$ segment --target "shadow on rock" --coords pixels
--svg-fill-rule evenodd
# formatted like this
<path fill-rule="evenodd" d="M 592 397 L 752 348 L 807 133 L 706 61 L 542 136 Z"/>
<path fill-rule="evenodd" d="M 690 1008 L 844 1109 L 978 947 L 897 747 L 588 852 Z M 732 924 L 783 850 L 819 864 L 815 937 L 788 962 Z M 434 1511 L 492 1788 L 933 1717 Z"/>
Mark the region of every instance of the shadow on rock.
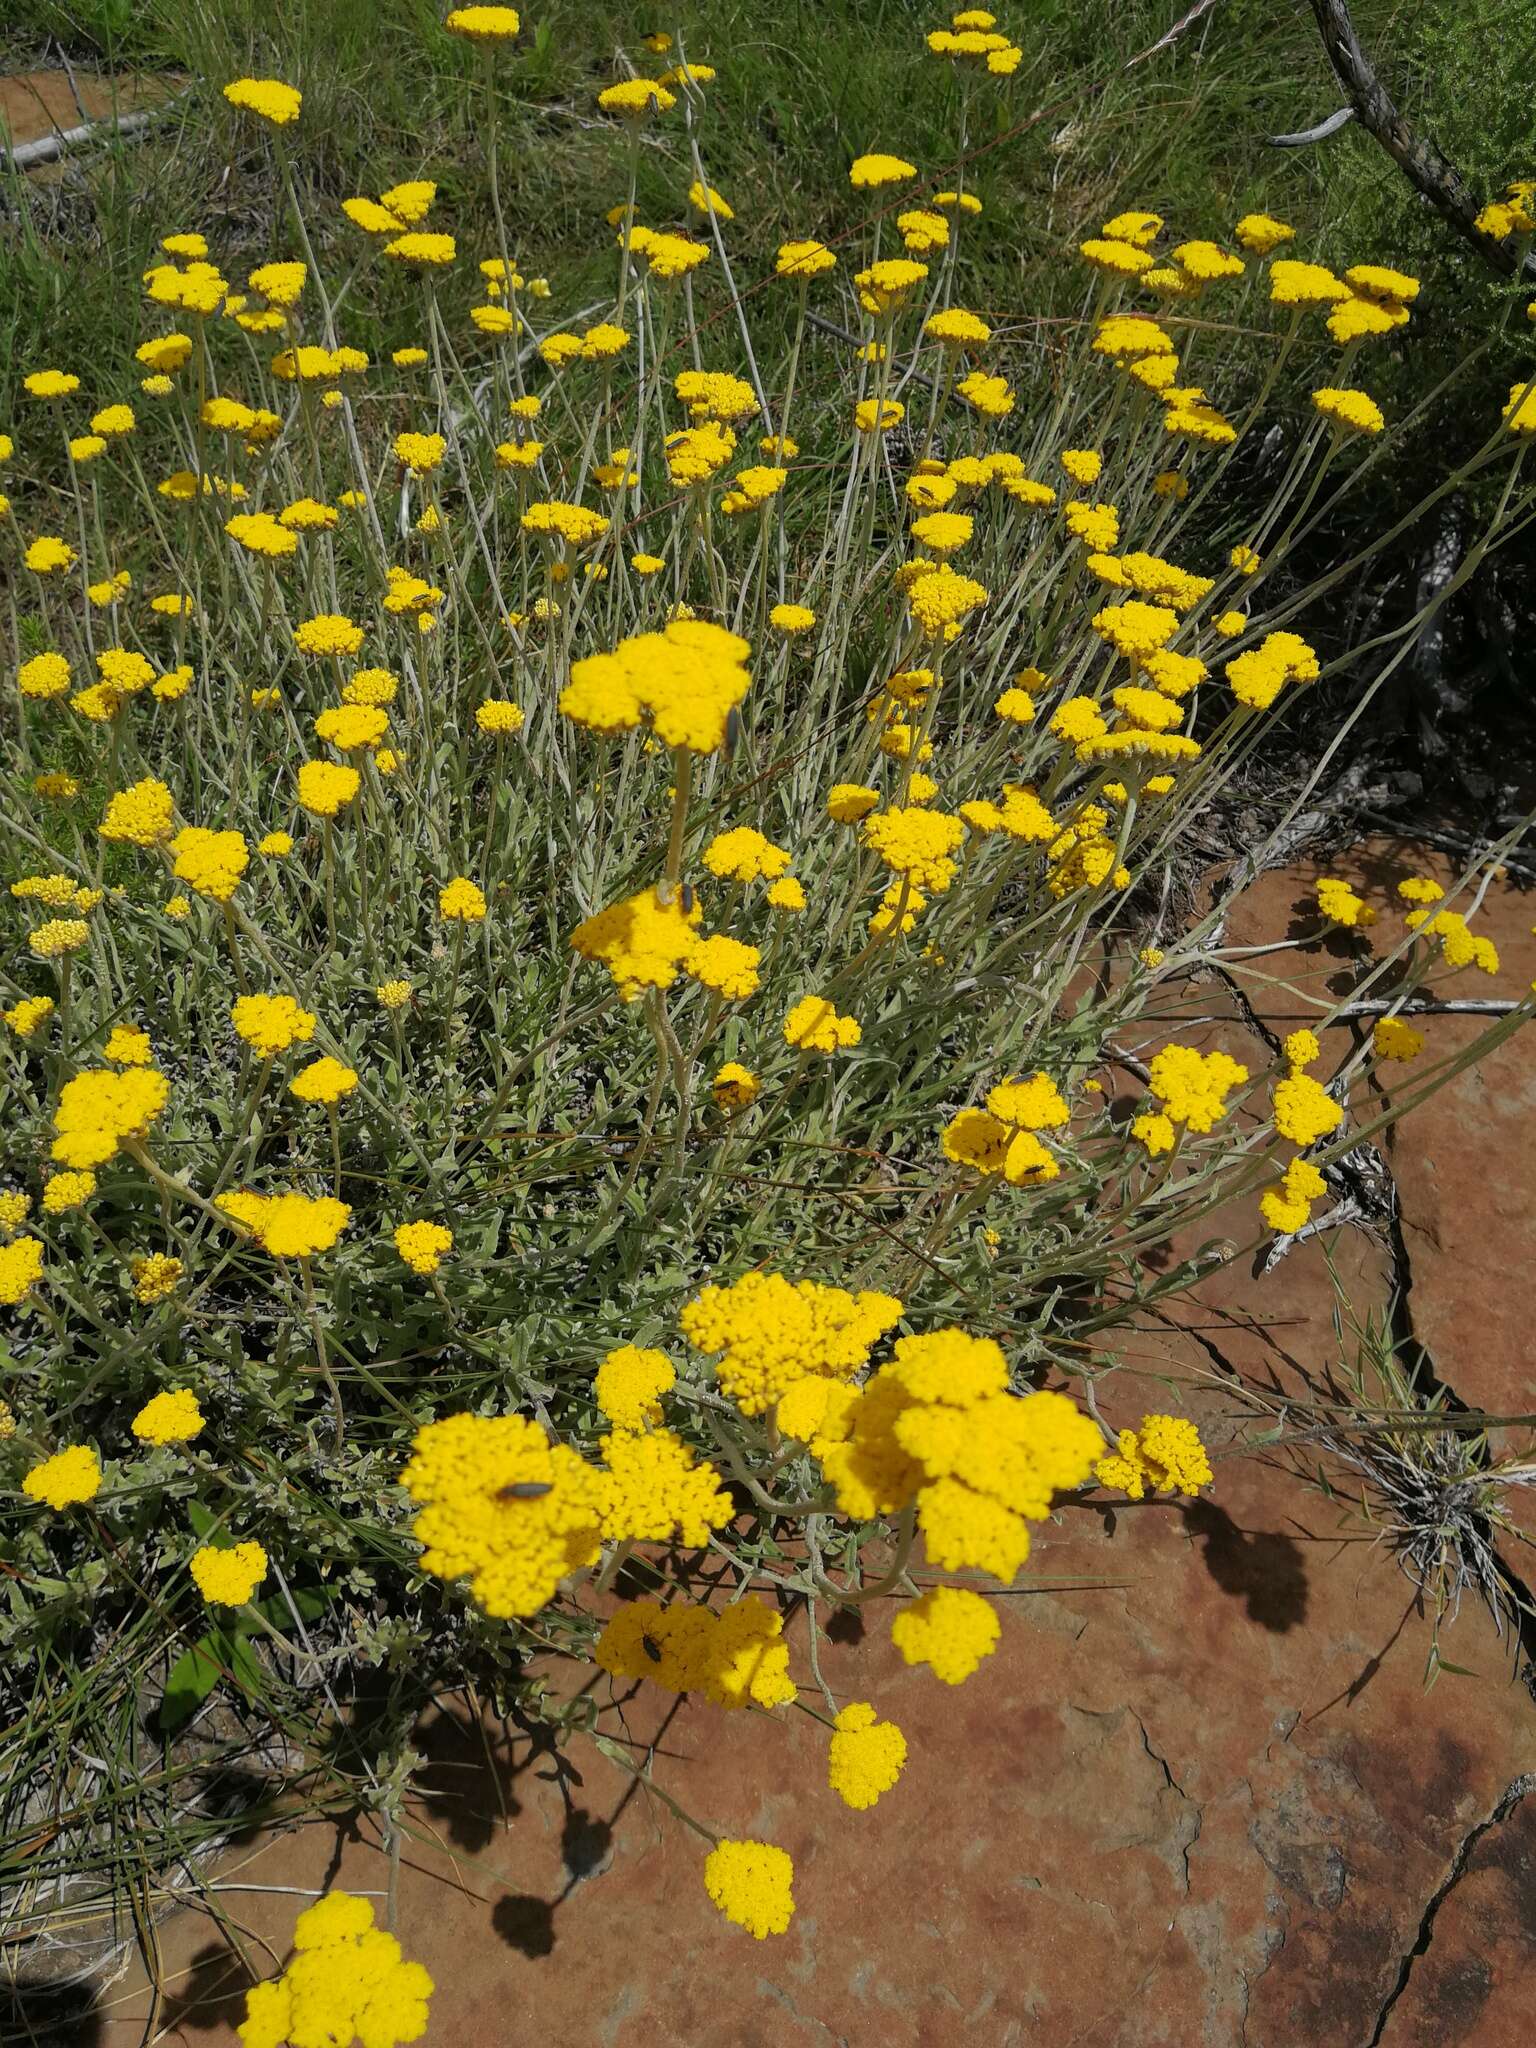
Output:
<path fill-rule="evenodd" d="M 1309 1605 L 1307 1580 L 1300 1547 L 1290 1536 L 1274 1531 L 1250 1531 L 1239 1526 L 1226 1511 L 1214 1503 L 1201 1500 L 1183 1510 L 1186 1526 L 1201 1544 L 1205 1565 L 1215 1583 L 1226 1593 L 1243 1599 L 1249 1617 L 1271 1632 L 1285 1633 L 1301 1624 Z"/>
<path fill-rule="evenodd" d="M 178 2028 L 188 2032 L 211 2032 L 235 2027 L 244 2019 L 246 1995 L 252 1980 L 238 1956 L 221 1940 L 206 1945 L 192 1957 L 187 1973 L 179 1979 L 175 1993 L 164 2000 L 159 2021 L 167 2035 Z"/>
<path fill-rule="evenodd" d="M 548 1956 L 555 1945 L 554 1908 L 551 1902 L 532 1895 L 518 1894 L 501 1897 L 493 1908 L 492 1923 L 495 1931 L 504 1942 L 532 1961 Z"/>
<path fill-rule="evenodd" d="M 26 2048 L 98 2048 L 103 2039 L 103 2024 L 96 1994 L 90 1984 L 24 1986 L 0 1985 L 0 2042 L 26 2044 Z"/>

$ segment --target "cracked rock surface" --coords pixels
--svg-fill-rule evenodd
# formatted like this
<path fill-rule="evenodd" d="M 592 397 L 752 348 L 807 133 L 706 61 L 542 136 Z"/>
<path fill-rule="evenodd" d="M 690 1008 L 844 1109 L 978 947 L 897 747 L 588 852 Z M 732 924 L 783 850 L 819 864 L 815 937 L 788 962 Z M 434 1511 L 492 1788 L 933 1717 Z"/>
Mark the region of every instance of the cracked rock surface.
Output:
<path fill-rule="evenodd" d="M 846 1811 L 826 1787 L 826 1730 L 807 1714 L 732 1715 L 638 1690 L 602 1725 L 655 1747 L 656 1780 L 716 1832 L 772 1838 L 793 1854 L 798 1911 L 787 1937 L 757 1944 L 718 1917 L 701 1889 L 702 1842 L 582 1740 L 562 1758 L 514 1728 L 436 1720 L 399 1874 L 399 1931 L 439 1982 L 428 2041 L 491 2048 L 529 2039 L 589 2048 L 1047 2048 L 1510 2048 L 1527 2040 L 1536 1940 L 1536 1714 L 1513 1639 L 1470 1597 L 1438 1633 L 1441 1657 L 1464 1671 L 1423 1690 L 1433 1625 L 1387 1548 L 1276 1453 L 1221 1459 L 1241 1428 L 1230 1376 L 1295 1395 L 1338 1359 L 1330 1257 L 1359 1313 L 1382 1307 L 1407 1255 L 1414 1331 L 1467 1405 L 1536 1409 L 1520 1296 L 1535 1227 L 1515 1163 L 1536 1156 L 1536 1088 L 1527 1040 L 1460 1079 L 1389 1148 L 1400 1230 L 1351 1223 L 1295 1246 L 1267 1275 L 1230 1265 L 1125 1350 L 1146 1377 L 1117 1376 L 1103 1391 L 1111 1421 L 1170 1404 L 1165 1373 L 1216 1449 L 1217 1486 L 1200 1503 L 1066 1507 L 1041 1536 L 1022 1585 L 1000 1600 L 1002 1648 L 959 1689 L 903 1665 L 889 1646 L 886 1602 L 823 1650 L 824 1672 L 841 1699 L 871 1699 L 907 1733 L 910 1760 L 899 1786 L 867 1814 Z M 161 1930 L 163 2000 L 153 2026 L 142 1973 L 102 1993 L 83 2048 L 127 2048 L 147 2037 L 183 2048 L 234 2048 L 247 1975 L 210 1918 L 188 1912 Z M 221 1898 L 258 1975 L 271 1973 L 302 1900 L 269 1887 L 384 1889 L 389 1878 L 375 1823 L 256 1838 L 228 1859 Z M 1498 994 L 1536 976 L 1531 899 L 1495 889 L 1478 920 L 1506 954 Z M 1282 931 L 1309 874 L 1263 877 L 1232 924 L 1237 944 Z M 1302 966 L 1323 987 L 1341 961 L 1321 947 Z M 1269 1001 L 1256 1020 L 1274 1031 L 1308 1020 Z"/>

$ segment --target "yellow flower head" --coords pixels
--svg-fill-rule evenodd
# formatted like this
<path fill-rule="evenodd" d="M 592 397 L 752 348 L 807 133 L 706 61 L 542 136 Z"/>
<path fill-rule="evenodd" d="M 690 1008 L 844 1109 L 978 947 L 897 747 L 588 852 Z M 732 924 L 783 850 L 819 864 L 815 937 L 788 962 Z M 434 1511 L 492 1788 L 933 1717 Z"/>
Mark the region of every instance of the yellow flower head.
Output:
<path fill-rule="evenodd" d="M 653 111 L 664 113 L 676 106 L 676 96 L 658 81 L 647 78 L 633 78 L 621 81 L 600 91 L 597 96 L 597 103 L 602 110 L 629 120 L 641 120 Z"/>
<path fill-rule="evenodd" d="M 677 620 L 658 632 L 625 639 L 613 653 L 593 655 L 575 663 L 558 705 L 563 715 L 602 734 L 616 734 L 647 721 L 663 744 L 703 753 L 721 747 L 751 679 L 743 663 L 750 650 L 747 642 L 717 625 L 699 620 Z"/>
<path fill-rule="evenodd" d="M 189 1572 L 208 1605 L 240 1607 L 250 1600 L 267 1575 L 268 1557 L 263 1547 L 255 1541 L 244 1541 L 227 1548 L 203 1546 L 195 1552 L 189 1562 Z"/>
<path fill-rule="evenodd" d="M 1100 1483 L 1125 1492 L 1131 1499 L 1142 1499 L 1149 1489 L 1153 1492 L 1174 1492 L 1191 1499 L 1214 1479 L 1211 1465 L 1195 1425 L 1184 1418 L 1165 1415 L 1145 1415 L 1139 1432 L 1127 1429 L 1119 1432 L 1116 1451 L 1098 1460 L 1094 1471 Z"/>
<path fill-rule="evenodd" d="M 472 923 L 483 922 L 487 914 L 487 901 L 481 889 L 469 878 L 460 876 L 453 879 L 439 891 L 439 915 L 447 922 Z"/>
<path fill-rule="evenodd" d="M 494 1417 L 460 1414 L 422 1427 L 400 1481 L 419 1508 L 412 1528 L 423 1548 L 422 1569 L 444 1579 L 468 1578 L 471 1592 L 485 1612 L 498 1619 L 532 1615 L 548 1602 L 567 1573 L 595 1562 L 599 1554 L 604 1490 L 599 1475 L 569 1447 L 552 1444 L 536 1424 L 517 1416 Z"/>
<path fill-rule="evenodd" d="M 782 1027 L 785 1043 L 804 1052 L 819 1052 L 829 1056 L 858 1045 L 862 1037 L 862 1027 L 852 1016 L 840 1015 L 830 1001 L 809 993 L 798 999 L 790 1008 Z"/>
<path fill-rule="evenodd" d="M 153 1068 L 138 1068 L 123 1072 L 100 1069 L 82 1071 L 64 1084 L 54 1113 L 51 1157 L 62 1166 L 92 1170 L 113 1158 L 122 1142 L 143 1139 L 169 1099 L 169 1082 Z"/>
<path fill-rule="evenodd" d="M 132 1260 L 130 1269 L 135 1297 L 142 1305 L 152 1305 L 174 1293 L 184 1274 L 183 1261 L 171 1255 L 155 1253 Z"/>
<path fill-rule="evenodd" d="M 714 1100 L 721 1109 L 736 1111 L 750 1106 L 756 1100 L 760 1090 L 758 1078 L 751 1070 L 737 1062 L 729 1061 L 722 1065 L 715 1075 L 711 1087 Z"/>
<path fill-rule="evenodd" d="M 451 1251 L 454 1240 L 452 1230 L 427 1219 L 403 1223 L 395 1228 L 393 1235 L 394 1245 L 400 1257 L 412 1271 L 423 1277 L 429 1277 L 436 1273 L 444 1257 Z"/>
<path fill-rule="evenodd" d="M 333 1107 L 358 1086 L 360 1078 L 356 1071 L 329 1055 L 322 1055 L 301 1069 L 289 1084 L 290 1093 L 301 1102 Z"/>
<path fill-rule="evenodd" d="M 249 851 L 243 835 L 237 831 L 214 831 L 197 827 L 184 827 L 170 843 L 175 878 L 185 882 L 197 893 L 226 904 L 231 901 L 248 865 Z"/>
<path fill-rule="evenodd" d="M 654 887 L 612 905 L 580 924 L 572 934 L 571 945 L 582 957 L 605 965 L 625 1002 L 637 1000 L 648 988 L 669 989 L 691 960 L 697 944 L 696 926 L 702 921 L 702 907 L 691 890 L 687 900 L 681 890 L 667 896 Z"/>
<path fill-rule="evenodd" d="M 298 90 L 280 81 L 246 77 L 223 86 L 223 96 L 231 105 L 254 114 L 271 124 L 280 128 L 298 120 L 302 97 Z"/>
<path fill-rule="evenodd" d="M 775 1845 L 756 1841 L 726 1839 L 717 1843 L 705 1862 L 705 1886 L 710 1898 L 724 1916 L 759 1939 L 787 1932 L 795 1907 L 792 1889 L 793 1865 L 789 1854 Z"/>
<path fill-rule="evenodd" d="M 939 1586 L 899 1609 L 891 1627 L 892 1642 L 908 1664 L 926 1663 L 940 1681 L 951 1686 L 964 1682 L 997 1647 L 1001 1629 L 994 1608 L 980 1595 L 962 1588 Z"/>
<path fill-rule="evenodd" d="M 89 1446 L 71 1446 L 33 1466 L 23 1477 L 22 1490 L 27 1497 L 44 1504 L 56 1512 L 90 1501 L 97 1495 L 102 1482 L 102 1469 L 96 1453 Z"/>
<path fill-rule="evenodd" d="M 664 1352 L 626 1344 L 606 1354 L 594 1377 L 593 1395 L 601 1412 L 616 1429 L 639 1431 L 662 1420 L 661 1396 L 676 1384 L 676 1370 Z"/>
<path fill-rule="evenodd" d="M 237 1035 L 264 1059 L 270 1059 L 295 1044 L 309 1042 L 318 1023 L 315 1014 L 302 1008 L 293 998 L 285 994 L 273 995 L 251 994 L 236 999 L 232 1007 L 231 1020 Z"/>
<path fill-rule="evenodd" d="M 873 1705 L 857 1701 L 839 1711 L 829 1749 L 828 1783 L 846 1805 L 856 1810 L 866 1810 L 896 1784 L 907 1757 L 907 1743 L 900 1729 L 894 1723 L 878 1720 Z"/>
<path fill-rule="evenodd" d="M 196 1396 L 188 1389 L 157 1393 L 132 1417 L 131 1432 L 141 1441 L 156 1447 L 193 1441 L 205 1427 L 205 1420 Z"/>
<path fill-rule="evenodd" d="M 474 41 L 495 45 L 514 38 L 522 27 L 516 9 L 501 5 L 472 5 L 453 9 L 447 16 L 444 25 L 449 31 Z"/>
<path fill-rule="evenodd" d="M 457 249 L 455 238 L 449 233 L 416 230 L 407 232 L 386 243 L 384 252 L 387 259 L 404 266 L 425 269 L 446 268 L 456 260 Z"/>
<path fill-rule="evenodd" d="M 332 819 L 357 796 L 361 780 L 359 770 L 345 765 L 315 760 L 305 762 L 300 766 L 297 777 L 297 799 L 302 808 L 320 819 Z"/>
<path fill-rule="evenodd" d="M 908 181 L 916 176 L 915 166 L 896 156 L 876 152 L 859 156 L 850 169 L 850 184 L 857 190 L 875 190 L 886 185 Z"/>
<path fill-rule="evenodd" d="M 819 241 L 808 239 L 787 242 L 779 246 L 776 262 L 776 270 L 778 275 L 806 281 L 835 267 L 837 259 L 833 251 Z"/>

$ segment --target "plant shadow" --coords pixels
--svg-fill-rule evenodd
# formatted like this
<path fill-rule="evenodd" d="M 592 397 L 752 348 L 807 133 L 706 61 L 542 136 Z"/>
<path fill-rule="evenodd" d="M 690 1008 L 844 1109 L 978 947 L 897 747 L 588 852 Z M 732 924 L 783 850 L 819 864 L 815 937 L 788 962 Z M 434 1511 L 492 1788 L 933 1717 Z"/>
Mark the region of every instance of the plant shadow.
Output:
<path fill-rule="evenodd" d="M 0 2040 L 9 2048 L 99 2048 L 104 2038 L 102 2014 L 96 1992 L 90 1983 L 54 1985 L 9 1985 L 0 1987 Z"/>
<path fill-rule="evenodd" d="M 1299 1544 L 1281 1531 L 1246 1530 L 1216 1503 L 1200 1499 L 1182 1510 L 1186 1527 L 1199 1543 L 1206 1569 L 1223 1592 L 1243 1600 L 1249 1618 L 1273 1633 L 1286 1633 L 1303 1623 L 1309 1604 L 1308 1582 Z"/>

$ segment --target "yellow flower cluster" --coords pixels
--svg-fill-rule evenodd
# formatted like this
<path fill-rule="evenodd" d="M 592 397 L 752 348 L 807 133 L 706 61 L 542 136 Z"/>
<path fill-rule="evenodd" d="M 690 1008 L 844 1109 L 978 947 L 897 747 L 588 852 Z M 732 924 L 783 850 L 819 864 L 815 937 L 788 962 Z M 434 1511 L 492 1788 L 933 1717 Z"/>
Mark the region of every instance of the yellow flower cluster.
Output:
<path fill-rule="evenodd" d="M 233 1190 L 215 1197 L 216 1206 L 273 1257 L 306 1259 L 332 1249 L 351 1219 L 350 1206 L 333 1197 L 311 1197 L 294 1191 L 271 1197 L 246 1190 Z"/>
<path fill-rule="evenodd" d="M 903 1304 L 889 1295 L 868 1291 L 855 1294 L 807 1280 L 792 1282 L 772 1272 L 749 1272 L 728 1285 L 708 1284 L 680 1313 L 682 1333 L 700 1351 L 720 1354 L 715 1370 L 721 1389 L 745 1415 L 769 1411 L 794 1384 L 807 1377 L 846 1383 L 867 1363 L 873 1347 L 900 1319 Z"/>
<path fill-rule="evenodd" d="M 487 902 L 483 892 L 471 879 L 462 876 L 452 879 L 439 893 L 439 915 L 447 922 L 472 923 L 483 922 L 487 914 Z"/>
<path fill-rule="evenodd" d="M 1273 1095 L 1274 1121 L 1279 1134 L 1298 1146 L 1306 1146 L 1337 1129 L 1343 1121 L 1343 1110 L 1320 1083 L 1303 1073 L 1293 1071 L 1276 1084 Z"/>
<path fill-rule="evenodd" d="M 791 857 L 788 851 L 773 844 L 762 832 L 750 827 L 734 827 L 717 834 L 705 848 L 702 857 L 704 865 L 715 877 L 745 883 L 761 879 L 775 880 L 789 869 Z"/>
<path fill-rule="evenodd" d="M 89 1446 L 69 1446 L 29 1469 L 22 1479 L 22 1491 L 30 1499 L 41 1502 L 56 1512 L 94 1500 L 102 1482 L 102 1469 L 97 1455 Z M 32 1240 L 18 1240 L 24 1244 Z"/>
<path fill-rule="evenodd" d="M 151 848 L 171 838 L 175 804 L 165 783 L 151 777 L 111 796 L 98 831 L 103 839 Z"/>
<path fill-rule="evenodd" d="M 188 1442 L 201 1433 L 206 1423 L 197 1398 L 189 1389 L 180 1389 L 156 1394 L 132 1417 L 131 1432 L 143 1442 L 157 1446 Z"/>
<path fill-rule="evenodd" d="M 302 1008 L 295 999 L 285 994 L 273 995 L 253 994 L 236 998 L 230 1016 L 237 1035 L 264 1059 L 270 1059 L 294 1045 L 311 1040 L 318 1021 L 314 1013 Z"/>
<path fill-rule="evenodd" d="M 993 1607 L 979 1595 L 962 1587 L 936 1586 L 900 1609 L 891 1624 L 891 1641 L 908 1664 L 927 1664 L 941 1682 L 952 1685 L 963 1683 L 996 1648 L 1000 1637 L 1000 1625 Z"/>
<path fill-rule="evenodd" d="M 184 1270 L 183 1262 L 177 1257 L 161 1253 L 154 1253 L 131 1261 L 130 1270 L 135 1298 L 143 1305 L 153 1305 L 174 1293 L 183 1276 Z"/>
<path fill-rule="evenodd" d="M 600 1445 L 607 1470 L 601 1476 L 601 1528 L 607 1539 L 684 1544 L 698 1548 L 708 1543 L 710 1532 L 727 1524 L 733 1512 L 730 1496 L 721 1486 L 714 1468 L 697 1463 L 691 1449 L 674 1433 L 660 1428 L 638 1432 L 622 1428 L 603 1437 Z"/>
<path fill-rule="evenodd" d="M 989 1090 L 985 1109 L 961 1109 L 944 1130 L 941 1141 L 945 1158 L 971 1167 L 984 1176 L 999 1174 L 1012 1186 L 1033 1186 L 1059 1177 L 1061 1165 L 1034 1133 L 1066 1125 L 1069 1117 L 1068 1105 L 1046 1073 L 1038 1072 L 1026 1081 L 1009 1080 Z"/>
<path fill-rule="evenodd" d="M 845 1514 L 860 1520 L 897 1512 L 914 1502 L 930 1562 L 944 1570 L 981 1569 L 1008 1583 L 1029 1555 L 1029 1522 L 1046 1519 L 1056 1493 L 1080 1486 L 1088 1477 L 1101 1442 L 1095 1426 L 1064 1396 L 1050 1391 L 1013 1396 L 1004 1355 L 995 1343 L 953 1328 L 897 1341 L 893 1357 L 857 1395 L 829 1399 L 811 1444 Z"/>
<path fill-rule="evenodd" d="M 81 1072 L 63 1085 L 53 1116 L 52 1158 L 63 1166 L 89 1170 L 110 1161 L 123 1141 L 142 1139 L 168 1102 L 169 1082 L 155 1069 L 136 1069 L 121 1073 L 102 1069 Z"/>
<path fill-rule="evenodd" d="M 1406 920 L 1410 927 L 1440 940 L 1444 960 L 1453 970 L 1472 965 L 1487 974 L 1497 973 L 1500 957 L 1494 942 L 1485 936 L 1471 934 L 1464 918 L 1458 913 L 1446 910 L 1431 915 L 1427 909 L 1410 912 Z"/>
<path fill-rule="evenodd" d="M 1373 1029 L 1373 1050 L 1377 1058 L 1397 1062 L 1407 1062 L 1417 1057 L 1425 1045 L 1425 1036 L 1401 1018 L 1388 1016 L 1378 1019 Z"/>
<path fill-rule="evenodd" d="M 666 1354 L 656 1349 L 625 1345 L 608 1352 L 594 1376 L 593 1393 L 599 1409 L 616 1429 L 637 1431 L 662 1420 L 661 1396 L 676 1384 L 676 1371 Z"/>
<path fill-rule="evenodd" d="M 609 736 L 649 721 L 657 736 L 668 746 L 708 753 L 725 743 L 728 721 L 745 696 L 751 679 L 744 665 L 750 644 L 722 628 L 699 620 L 674 621 L 661 632 L 638 635 L 622 642 L 613 653 L 592 656 L 573 664 L 570 682 L 560 696 L 559 710 L 578 723 Z"/>
<path fill-rule="evenodd" d="M 1149 1065 L 1149 1088 L 1161 1108 L 1138 1117 L 1132 1125 L 1133 1134 L 1154 1154 L 1171 1148 L 1176 1124 L 1198 1133 L 1208 1133 L 1228 1111 L 1227 1094 L 1250 1079 L 1248 1069 L 1220 1049 L 1204 1055 L 1191 1048 L 1175 1044 L 1162 1048 Z"/>
<path fill-rule="evenodd" d="M 787 1931 L 794 1911 L 792 1859 L 781 1847 L 764 1842 L 727 1839 L 719 1841 L 706 1859 L 704 1881 L 709 1898 L 726 1917 L 759 1939 Z"/>
<path fill-rule="evenodd" d="M 798 1690 L 788 1671 L 788 1645 L 782 1640 L 783 1622 L 779 1612 L 751 1594 L 718 1611 L 707 1606 L 679 1601 L 667 1606 L 647 1597 L 622 1605 L 604 1627 L 593 1652 L 596 1663 L 612 1676 L 648 1680 L 676 1692 L 695 1692 L 728 1711 L 754 1706 L 772 1709 L 795 1700 Z"/>
<path fill-rule="evenodd" d="M 1279 1234 L 1293 1234 L 1304 1228 L 1310 1218 L 1312 1203 L 1325 1193 L 1326 1183 L 1320 1171 L 1307 1160 L 1297 1157 L 1288 1162 L 1280 1181 L 1261 1193 L 1260 1210 L 1267 1225 Z"/>
<path fill-rule="evenodd" d="M 248 865 L 249 851 L 244 835 L 236 830 L 215 831 L 197 827 L 184 827 L 170 843 L 174 875 L 198 893 L 224 905 L 231 901 Z"/>
<path fill-rule="evenodd" d="M 486 1613 L 498 1619 L 532 1615 L 547 1603 L 568 1573 L 596 1562 L 601 1546 L 602 1492 L 598 1476 L 571 1447 L 551 1444 L 543 1431 L 524 1418 L 461 1414 L 425 1425 L 415 1436 L 412 1457 L 401 1473 L 401 1484 L 419 1508 L 412 1529 L 423 1548 L 422 1569 L 443 1579 L 467 1578 L 473 1596 Z"/>
<path fill-rule="evenodd" d="M 891 872 L 922 889 L 940 893 L 949 889 L 956 872 L 955 855 L 965 835 L 961 818 L 927 809 L 892 807 L 864 818 L 861 829 L 863 841 Z"/>
<path fill-rule="evenodd" d="M 280 81 L 267 79 L 242 78 L 225 85 L 222 96 L 234 107 L 248 111 L 276 126 L 286 126 L 297 120 L 303 99 L 298 90 Z"/>
<path fill-rule="evenodd" d="M 636 1000 L 649 989 L 669 989 L 692 960 L 699 943 L 696 927 L 702 922 L 703 909 L 696 897 L 685 899 L 681 891 L 665 897 L 659 888 L 651 888 L 610 906 L 580 924 L 571 936 L 571 945 L 582 957 L 606 965 L 625 1002 Z"/>
<path fill-rule="evenodd" d="M 266 1576 L 268 1565 L 267 1553 L 258 1542 L 246 1540 L 229 1547 L 204 1546 L 199 1548 L 189 1561 L 189 1572 L 208 1605 L 239 1607 L 249 1601 Z"/>
<path fill-rule="evenodd" d="M 1316 883 L 1315 892 L 1321 913 L 1331 921 L 1346 927 L 1364 928 L 1376 922 L 1376 912 L 1342 879 L 1327 877 Z"/>
<path fill-rule="evenodd" d="M 304 1067 L 289 1084 L 290 1094 L 303 1103 L 333 1106 L 358 1086 L 360 1077 L 356 1071 L 329 1055 L 323 1055 Z"/>
<path fill-rule="evenodd" d="M 375 1926 L 372 1902 L 336 1890 L 299 1914 L 294 1931 L 295 1956 L 278 1978 L 255 1984 L 247 1994 L 245 2018 L 238 2031 L 244 2048 L 348 2048 L 355 2041 L 367 2048 L 402 2048 L 425 2037 L 434 1982 L 424 1966 L 405 1959 L 397 1939 Z M 512 13 L 499 8 L 470 8 L 467 15 Z"/>
<path fill-rule="evenodd" d="M 1161 1414 L 1144 1415 L 1140 1430 L 1124 1429 L 1117 1433 L 1117 1450 L 1099 1459 L 1093 1469 L 1100 1483 L 1120 1490 L 1137 1501 L 1149 1492 L 1173 1492 L 1190 1499 L 1214 1479 L 1210 1463 L 1196 1426 L 1185 1418 Z"/>
<path fill-rule="evenodd" d="M 1352 388 L 1320 387 L 1312 392 L 1312 404 L 1319 414 L 1341 430 L 1368 435 L 1380 434 L 1385 426 L 1385 418 L 1378 404 L 1366 393 Z"/>
<path fill-rule="evenodd" d="M 716 1105 L 728 1111 L 736 1111 L 747 1107 L 756 1100 L 760 1090 L 759 1080 L 753 1072 L 739 1062 L 727 1061 L 718 1069 L 710 1086 Z"/>
<path fill-rule="evenodd" d="M 838 1713 L 829 1748 L 829 1784 L 846 1805 L 856 1810 L 866 1810 L 897 1783 L 907 1755 L 907 1744 L 901 1729 L 892 1722 L 879 1720 L 871 1703 L 853 1702 Z"/>
<path fill-rule="evenodd" d="M 429 1220 L 418 1220 L 404 1223 L 396 1227 L 393 1236 L 394 1245 L 403 1262 L 414 1272 L 423 1277 L 429 1277 L 436 1273 L 444 1257 L 451 1251 L 454 1242 L 452 1230 Z"/>
<path fill-rule="evenodd" d="M 1226 677 L 1235 698 L 1250 709 L 1267 709 L 1287 682 L 1306 683 L 1316 681 L 1322 671 L 1316 653 L 1300 636 L 1285 630 L 1269 633 L 1259 645 L 1238 655 L 1227 665 Z"/>

